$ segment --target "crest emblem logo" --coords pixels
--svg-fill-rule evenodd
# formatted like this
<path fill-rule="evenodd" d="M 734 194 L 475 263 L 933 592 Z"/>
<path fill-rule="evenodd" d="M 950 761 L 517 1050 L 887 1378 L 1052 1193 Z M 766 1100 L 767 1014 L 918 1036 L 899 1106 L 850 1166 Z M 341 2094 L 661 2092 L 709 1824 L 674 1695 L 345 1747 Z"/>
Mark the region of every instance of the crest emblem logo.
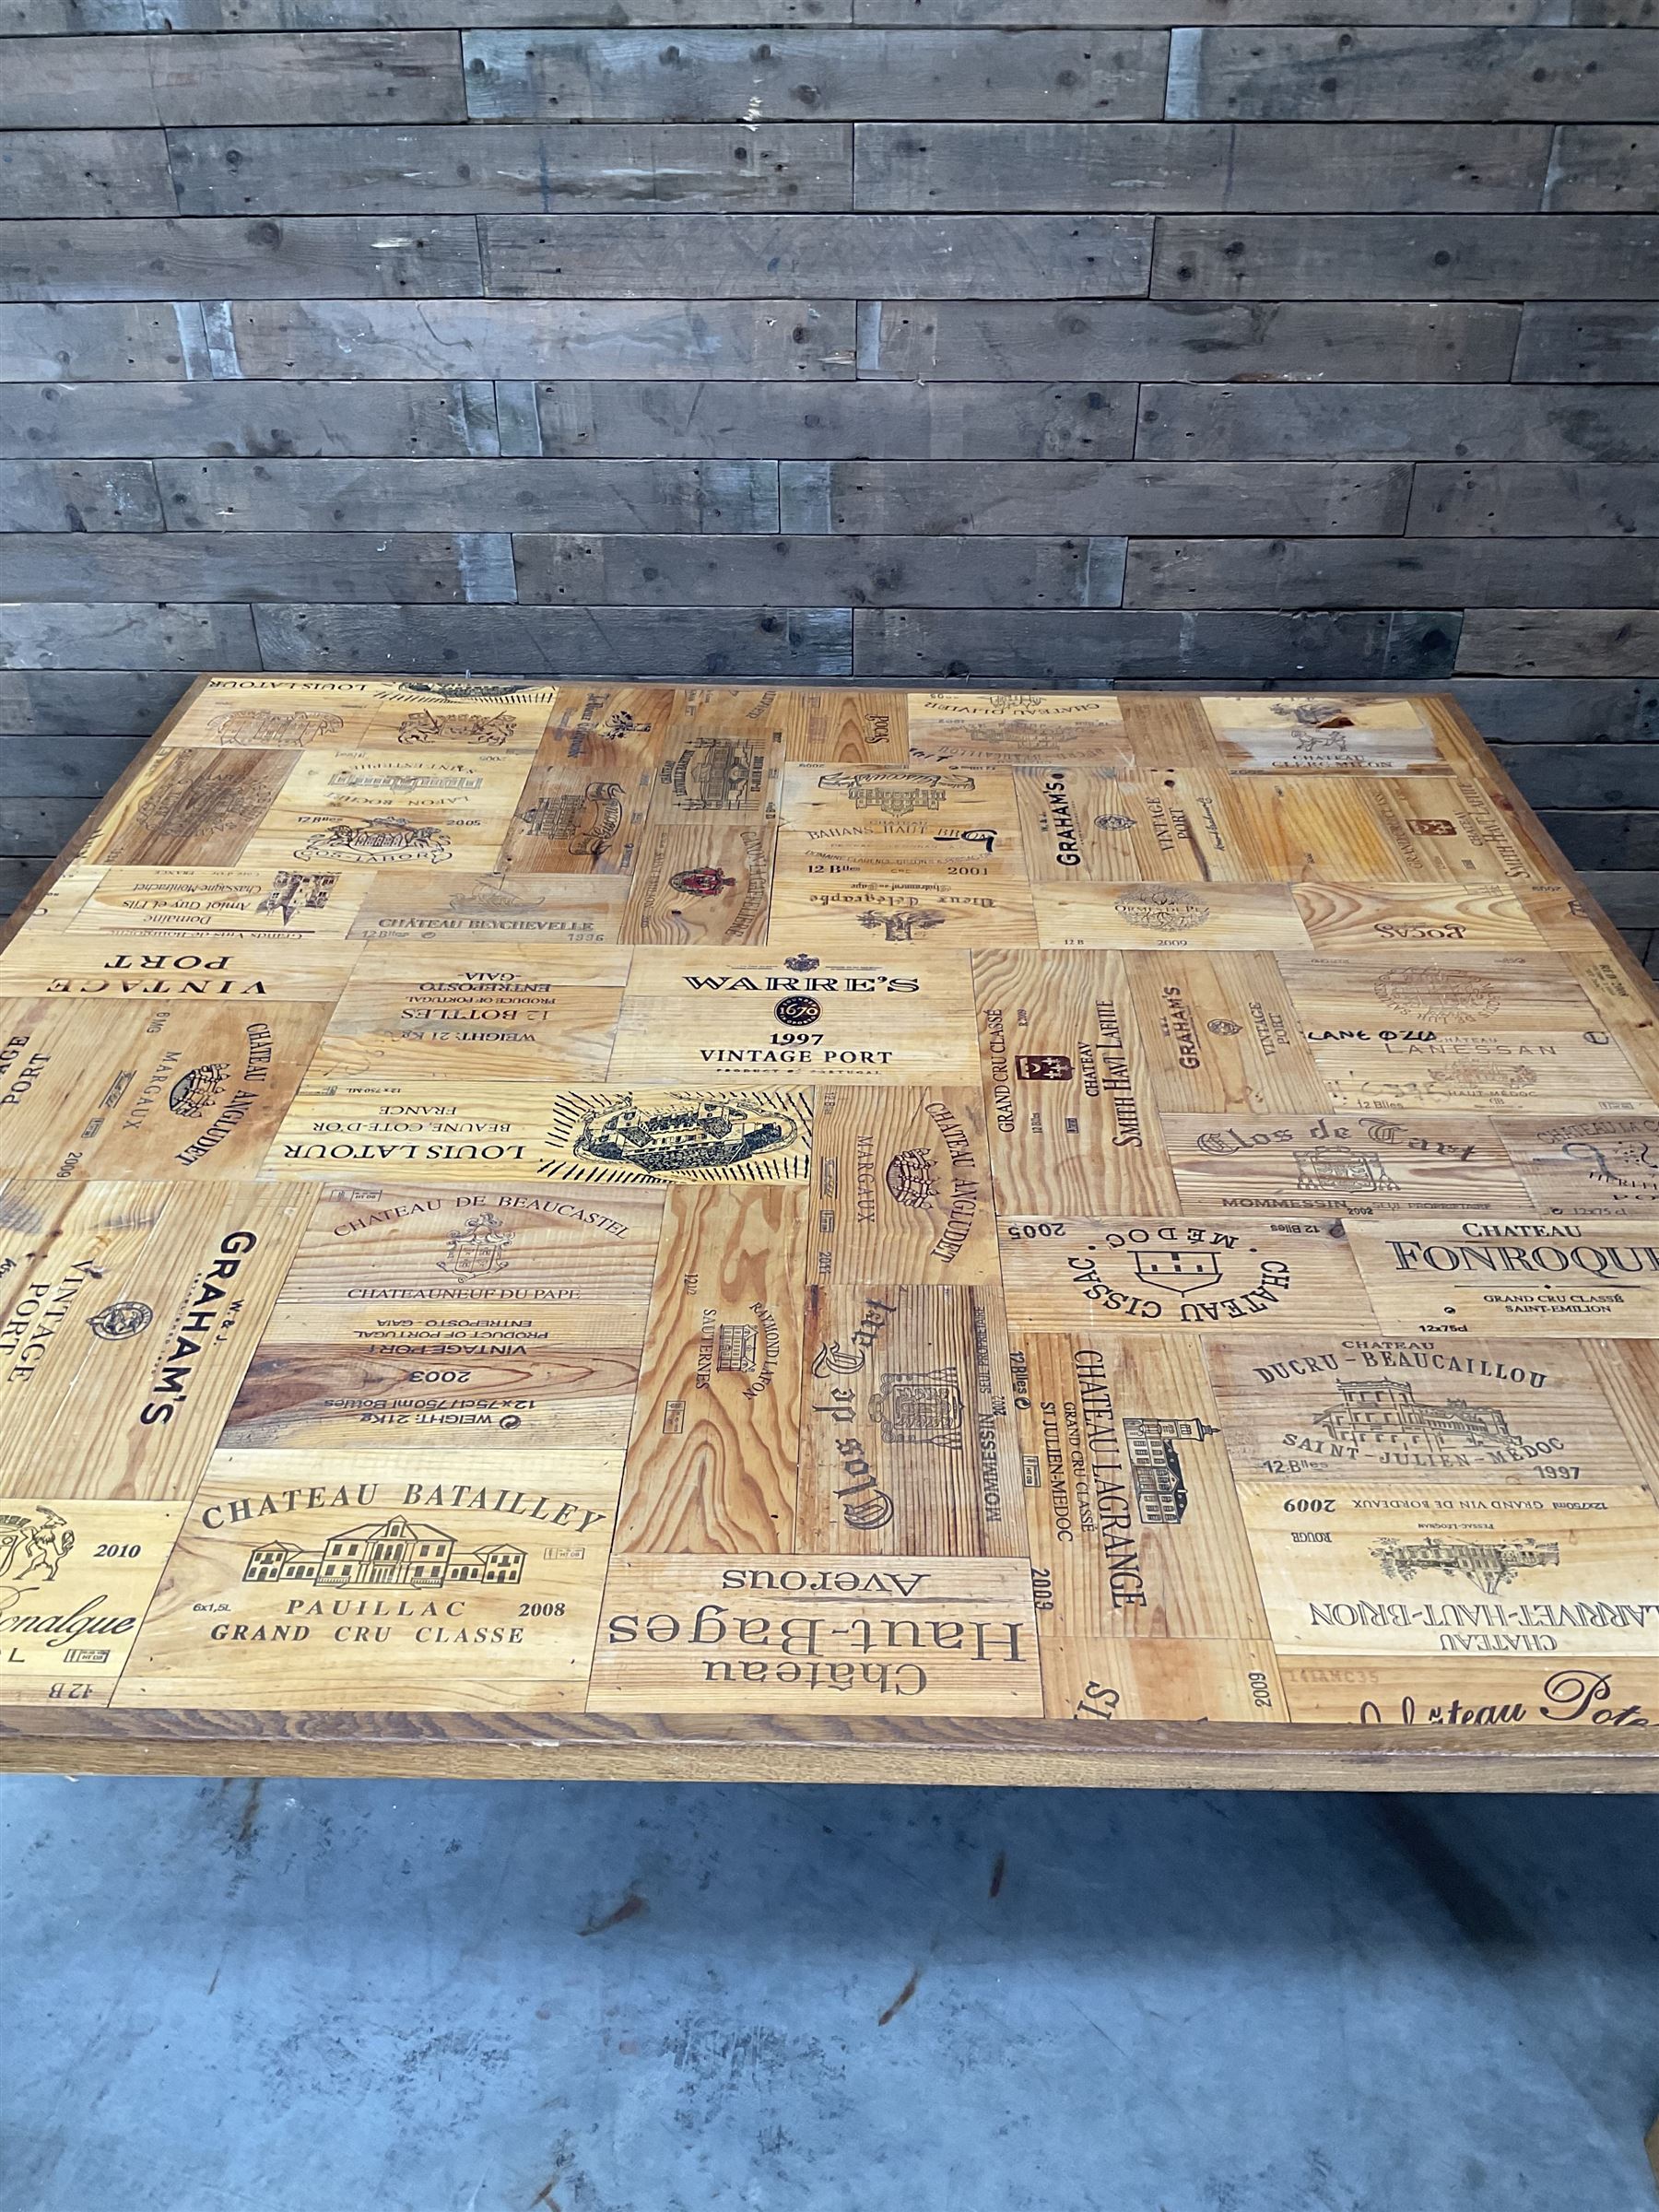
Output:
<path fill-rule="evenodd" d="M 943 913 L 921 907 L 889 909 L 864 909 L 857 916 L 860 924 L 869 930 L 881 930 L 887 942 L 910 942 L 917 931 L 934 928 L 945 923 L 947 917 Z"/>
<path fill-rule="evenodd" d="M 956 1368 L 948 1367 L 936 1370 L 888 1374 L 869 1400 L 871 1413 L 888 1441 L 925 1444 L 938 1450 L 960 1450 L 963 1440 L 965 1405 Z"/>
<path fill-rule="evenodd" d="M 230 1072 L 228 1064 L 209 1063 L 190 1069 L 174 1083 L 169 1092 L 168 1102 L 170 1112 L 181 1118 L 200 1118 L 212 1111 Z"/>
<path fill-rule="evenodd" d="M 94 1335 L 104 1341 L 122 1341 L 141 1334 L 154 1320 L 154 1310 L 145 1302 L 134 1300 L 114 1301 L 88 1318 L 88 1325 Z"/>
<path fill-rule="evenodd" d="M 1141 1250 L 1131 1253 L 1135 1274 L 1141 1282 L 1148 1287 L 1182 1292 L 1218 1286 L 1222 1277 L 1221 1258 L 1210 1251 L 1180 1248 L 1171 1250 Z"/>
<path fill-rule="evenodd" d="M 937 1182 L 933 1161 L 927 1150 L 913 1147 L 897 1153 L 888 1160 L 884 1176 L 885 1185 L 896 1203 L 910 1207 L 922 1207 L 933 1202 L 937 1196 Z"/>
<path fill-rule="evenodd" d="M 18 1594 L 54 1579 L 59 1566 L 75 1547 L 75 1532 L 64 1517 L 47 1506 L 29 1510 L 0 1512 L 0 1589 Z"/>
<path fill-rule="evenodd" d="M 477 1211 L 468 1216 L 465 1227 L 450 1233 L 446 1255 L 436 1263 L 440 1271 L 460 1278 L 471 1278 L 505 1272 L 514 1234 L 493 1212 Z"/>
<path fill-rule="evenodd" d="M 274 875 L 270 888 L 258 903 L 257 912 L 279 912 L 285 924 L 291 921 L 297 912 L 318 909 L 325 905 L 339 878 L 335 875 L 280 870 Z"/>
<path fill-rule="evenodd" d="M 735 879 L 727 876 L 717 866 L 706 866 L 681 871 L 669 876 L 669 885 L 672 889 L 690 897 L 712 897 L 724 890 L 735 888 Z"/>

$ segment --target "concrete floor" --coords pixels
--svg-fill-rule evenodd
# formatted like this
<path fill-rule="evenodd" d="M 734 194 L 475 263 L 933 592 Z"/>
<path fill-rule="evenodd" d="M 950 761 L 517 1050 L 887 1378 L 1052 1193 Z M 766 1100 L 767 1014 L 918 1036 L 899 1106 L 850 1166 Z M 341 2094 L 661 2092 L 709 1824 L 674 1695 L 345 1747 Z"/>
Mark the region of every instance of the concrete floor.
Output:
<path fill-rule="evenodd" d="M 1378 1798 L 866 1789 L 0 1780 L 0 2212 L 703 2212 L 711 2206 L 870 2212 L 1656 2212 L 1641 2136 L 1659 2100 L 1659 1804 L 1641 1800 Z"/>

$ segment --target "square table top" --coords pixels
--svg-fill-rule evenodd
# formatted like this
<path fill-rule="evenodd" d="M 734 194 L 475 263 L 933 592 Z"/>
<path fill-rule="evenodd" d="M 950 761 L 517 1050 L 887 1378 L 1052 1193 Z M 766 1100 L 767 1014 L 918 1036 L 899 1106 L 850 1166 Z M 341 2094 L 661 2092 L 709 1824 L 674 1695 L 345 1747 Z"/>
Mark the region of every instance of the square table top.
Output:
<path fill-rule="evenodd" d="M 196 683 L 0 947 L 0 1766 L 162 1771 L 526 1774 L 1421 1788 L 1653 1788 L 1659 1765 L 1659 1001 L 1462 714 L 1441 697 L 1037 693 L 219 676 Z"/>

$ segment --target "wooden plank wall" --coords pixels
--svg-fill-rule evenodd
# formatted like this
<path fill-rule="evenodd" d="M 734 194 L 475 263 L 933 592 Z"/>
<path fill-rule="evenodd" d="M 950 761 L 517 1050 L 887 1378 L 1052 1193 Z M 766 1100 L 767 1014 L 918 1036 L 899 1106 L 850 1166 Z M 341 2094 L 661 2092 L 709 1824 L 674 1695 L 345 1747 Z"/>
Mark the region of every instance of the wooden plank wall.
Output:
<path fill-rule="evenodd" d="M 1659 910 L 1659 35 L 1653 0 L 0 0 L 0 874 L 14 897 L 201 666 L 1248 687 L 1453 684 L 1623 923 L 1644 938 Z"/>

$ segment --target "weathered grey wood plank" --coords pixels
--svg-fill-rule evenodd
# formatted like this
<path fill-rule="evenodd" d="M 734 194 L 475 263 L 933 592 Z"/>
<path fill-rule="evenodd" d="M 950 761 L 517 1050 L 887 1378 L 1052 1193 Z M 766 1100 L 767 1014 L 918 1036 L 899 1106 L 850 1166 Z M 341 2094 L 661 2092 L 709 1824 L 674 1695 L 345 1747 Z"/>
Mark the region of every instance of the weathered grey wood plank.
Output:
<path fill-rule="evenodd" d="M 155 530 L 162 527 L 162 512 L 152 468 L 145 461 L 106 461 L 17 460 L 0 463 L 0 532 L 121 532 Z"/>
<path fill-rule="evenodd" d="M 830 527 L 842 532 L 982 535 L 1075 533 L 1103 535 L 1188 532 L 1203 527 L 1255 536 L 1270 532 L 1397 532 L 1404 524 L 1408 471 L 1368 464 L 1335 465 L 1041 462 L 853 462 L 827 464 Z"/>
<path fill-rule="evenodd" d="M 492 382 L 323 383 L 252 382 L 125 383 L 114 391 L 100 382 L 0 385 L 0 455 L 287 457 L 347 455 L 488 456 L 499 448 L 494 388 Z"/>
<path fill-rule="evenodd" d="M 54 740 L 94 731 L 142 737 L 153 731 L 185 689 L 189 677 L 171 671 L 109 672 L 0 671 L 0 735 L 37 737 Z"/>
<path fill-rule="evenodd" d="M 318 35 L 106 36 L 0 40 L 0 127 L 65 129 L 104 126 L 451 120 L 466 112 L 453 36 L 441 32 L 341 32 Z"/>
<path fill-rule="evenodd" d="M 1587 889 L 1616 926 L 1627 929 L 1659 924 L 1659 872 L 1614 872 L 1587 868 L 1583 873 Z"/>
<path fill-rule="evenodd" d="M 852 201 L 852 126 L 826 122 L 763 122 L 757 124 L 617 124 L 567 130 L 557 124 L 494 124 L 189 130 L 167 134 L 181 211 L 194 215 L 355 213 L 407 216 L 430 213 L 544 212 L 565 205 L 597 210 L 641 207 L 845 209 Z"/>
<path fill-rule="evenodd" d="M 1445 10 L 1432 0 L 855 0 L 857 19 L 870 24 L 1052 26 L 1064 24 L 1143 26 L 1204 23 L 1432 23 L 1443 21 Z M 7 11 L 38 6 L 53 13 L 54 30 L 153 28 L 162 17 L 181 30 L 471 26 L 481 10 L 468 0 L 0 0 L 0 27 L 7 25 Z M 847 0 L 488 0 L 488 16 L 492 28 L 590 28 L 601 15 L 607 29 L 630 25 L 677 28 L 725 24 L 759 26 L 794 22 L 846 22 L 854 11 Z M 1467 22 L 1564 23 L 1571 18 L 1569 0 L 1459 0 L 1458 18 Z M 1592 21 L 1598 5 L 1610 21 L 1653 0 L 1579 0 L 1579 21 Z M 109 18 L 95 24 L 81 19 L 83 10 Z M 32 28 L 19 13 L 16 29 Z M 134 10 L 148 7 L 142 23 Z"/>
<path fill-rule="evenodd" d="M 55 856 L 81 827 L 97 801 L 91 796 L 22 797 L 6 791 L 0 798 L 0 859 L 10 865 L 23 860 Z"/>
<path fill-rule="evenodd" d="M 16 602 L 0 606 L 0 666 L 18 669 L 125 670 L 257 668 L 260 665 L 250 610 L 244 606 L 99 605 Z"/>
<path fill-rule="evenodd" d="M 1407 527 L 1415 533 L 1459 537 L 1567 537 L 1653 535 L 1659 533 L 1659 465 L 1522 465 L 1495 463 L 1464 467 L 1444 464 L 1423 464 L 1417 468 Z"/>
<path fill-rule="evenodd" d="M 1460 670 L 1511 676 L 1650 677 L 1659 674 L 1659 610 L 1638 608 L 1583 610 L 1546 607 L 1518 611 L 1475 609 L 1467 614 L 1457 664 Z"/>
<path fill-rule="evenodd" d="M 1382 29 L 1200 29 L 1173 32 L 1167 112 L 1172 117 L 1197 119 L 1369 121 L 1646 121 L 1659 118 L 1659 78 L 1651 44 L 1642 31 L 1490 26 L 1415 29 L 1401 36 Z"/>
<path fill-rule="evenodd" d="M 477 295 L 483 290 L 476 227 L 471 218 L 418 218 L 394 223 L 364 216 L 245 220 L 229 218 L 88 221 L 0 220 L 0 300 L 115 300 L 204 296 L 215 298 L 343 298 Z"/>
<path fill-rule="evenodd" d="M 87 131 L 14 131 L 0 133 L 0 209 L 19 218 L 136 218 L 171 215 L 176 208 L 164 137 L 159 132 L 138 130 L 90 130 Z"/>
<path fill-rule="evenodd" d="M 317 29 L 471 27 L 480 11 L 475 0 L 145 0 L 153 17 L 163 12 L 176 29 L 204 32 L 223 29 Z M 488 22 L 497 28 L 587 27 L 602 13 L 607 25 L 632 24 L 675 28 L 724 24 L 836 23 L 851 20 L 851 0 L 488 0 Z M 138 5 L 138 0 L 45 0 L 45 5 L 73 7 L 79 5 L 124 9 Z M 0 25 L 5 23 L 6 0 L 0 0 Z M 12 6 L 29 6 L 32 0 L 8 0 Z M 1367 0 L 1367 5 L 1392 5 L 1394 0 Z M 1477 9 L 1495 0 L 1471 0 Z M 1538 5 L 1558 5 L 1559 0 L 1537 0 Z"/>
<path fill-rule="evenodd" d="M 1158 30 L 907 29 L 692 30 L 671 42 L 641 30 L 467 31 L 463 41 L 468 112 L 485 120 L 555 118 L 577 122 L 874 118 L 1159 116 L 1163 111 L 1168 36 Z"/>
<path fill-rule="evenodd" d="M 1115 377 L 1211 382 L 1243 376 L 1291 382 L 1501 382 L 1508 377 L 1521 311 L 1490 302 L 1432 306 L 1375 302 L 1327 303 L 1068 302 L 1055 307 L 1016 303 L 887 302 L 864 310 L 867 341 L 861 352 L 861 373 L 901 377 L 1020 378 Z"/>
<path fill-rule="evenodd" d="M 368 462 L 327 459 L 260 462 L 163 460 L 155 464 L 169 529 L 211 532 L 499 530 L 513 527 L 726 533 L 776 532 L 779 518 L 777 465 L 771 462 L 705 461 L 459 460 L 399 458 Z"/>
<path fill-rule="evenodd" d="M 410 378 L 475 374 L 532 381 L 571 372 L 587 377 L 852 378 L 855 361 L 855 311 L 852 302 L 690 300 L 674 301 L 500 301 L 237 303 L 230 312 L 238 357 L 243 375 L 303 378 Z"/>
<path fill-rule="evenodd" d="M 171 305 L 29 303 L 26 305 L 0 305 L 0 382 L 39 382 L 64 378 L 85 380 L 177 379 L 186 376 L 186 346 L 180 317 Z"/>
<path fill-rule="evenodd" d="M 27 32 L 38 36 L 142 30 L 148 27 L 146 21 L 146 0 L 0 0 L 0 35 Z"/>
<path fill-rule="evenodd" d="M 1575 746 L 1597 746 L 1617 742 L 1652 740 L 1659 736 L 1659 683 L 1590 679 L 1531 680 L 1459 677 L 1451 688 L 1488 739 L 1519 745 L 1557 742 Z"/>
<path fill-rule="evenodd" d="M 1344 300 L 1347 299 L 1659 299 L 1659 215 L 1333 215 L 1174 216 L 1159 220 L 1152 296 L 1200 299 Z"/>
<path fill-rule="evenodd" d="M 0 737 L 0 789 L 15 797 L 96 797 L 101 795 L 130 765 L 143 741 L 133 737 L 81 736 L 68 738 Z"/>
<path fill-rule="evenodd" d="M 1659 595 L 1659 539 L 1620 542 L 1607 537 L 1467 539 L 1409 536 L 1403 538 L 1206 538 L 1139 540 L 1130 546 L 1124 604 L 1147 607 L 1388 607 L 1418 606 L 1425 600 L 1487 606 L 1605 606 L 1614 595 L 1638 601 Z"/>
<path fill-rule="evenodd" d="M 1564 810 L 1542 809 L 1543 826 L 1552 834 L 1574 866 L 1585 869 L 1637 872 L 1659 870 L 1659 812 L 1622 807 L 1615 811 L 1587 808 Z"/>
<path fill-rule="evenodd" d="M 216 602 L 283 601 L 474 603 L 512 601 L 515 594 L 511 541 L 505 533 L 353 533 L 315 530 L 274 535 L 177 531 L 116 540 L 79 535 L 49 538 L 0 538 L 0 600 Z"/>
<path fill-rule="evenodd" d="M 1527 211 L 1539 206 L 1551 150 L 1549 124 L 1466 125 L 1379 124 L 1361 129 L 1324 124 L 986 122 L 869 123 L 856 124 L 857 206 L 862 209 L 972 210 L 1293 212 L 1313 208 L 1382 213 L 1390 210 Z"/>
<path fill-rule="evenodd" d="M 1630 383 L 1659 382 L 1659 316 L 1642 308 L 1546 302 L 1524 307 L 1514 371 L 1517 382 Z"/>
<path fill-rule="evenodd" d="M 1456 614 L 1215 613 L 868 609 L 854 611 L 854 671 L 859 677 L 902 682 L 953 680 L 1031 682 L 1063 687 L 1154 680 L 1267 680 L 1306 684 L 1385 678 L 1402 682 L 1432 682 L 1448 674 L 1460 620 Z"/>
<path fill-rule="evenodd" d="M 8 914 L 15 911 L 50 865 L 50 859 L 41 855 L 30 858 L 8 860 L 0 864 L 0 914 Z"/>
<path fill-rule="evenodd" d="M 1435 0 L 853 0 L 855 21 L 867 24 L 960 25 L 1103 24 L 1197 26 L 1211 25 L 1421 25 L 1444 23 L 1446 9 Z M 1457 18 L 1466 23 L 1565 23 L 1570 19 L 1568 0 L 1458 0 Z M 1607 6 L 1652 5 L 1652 0 L 1603 0 Z"/>
<path fill-rule="evenodd" d="M 536 386 L 543 452 L 549 454 L 657 457 L 735 456 L 759 452 L 807 460 L 848 458 L 1120 458 L 1132 451 L 1136 386 L 1127 383 L 845 383 L 805 388 L 782 381 L 748 383 L 596 382 L 572 380 Z"/>
<path fill-rule="evenodd" d="M 257 608 L 254 617 L 266 668 L 355 672 L 386 669 L 507 675 L 613 676 L 620 668 L 639 677 L 769 676 L 810 678 L 851 674 L 850 618 L 845 610 L 513 607 L 422 609 L 300 606 Z"/>
<path fill-rule="evenodd" d="M 1550 210 L 1593 210 L 1651 211 L 1659 209 L 1659 129 L 1638 124 L 1564 124 L 1557 135 L 1544 204 Z"/>
<path fill-rule="evenodd" d="M 1514 385 L 1262 385 L 1144 384 L 1135 449 L 1138 456 L 1159 459 L 1505 460 L 1534 462 L 1659 460 L 1659 390 L 1639 387 L 1588 392 Z"/>
<path fill-rule="evenodd" d="M 911 298 L 1050 299 L 1145 295 L 1153 253 L 1150 217 L 856 215 L 636 215 L 624 216 L 484 217 L 479 221 L 487 291 L 509 298 L 673 298 L 682 293 L 690 269 L 709 297 L 857 297 L 895 291 Z"/>
<path fill-rule="evenodd" d="M 785 600 L 792 607 L 922 605 L 935 606 L 1117 606 L 1122 595 L 1123 539 L 795 535 L 717 541 L 697 536 L 519 534 L 513 541 L 521 602 L 540 604 L 750 606 Z"/>
<path fill-rule="evenodd" d="M 0 863 L 0 915 L 13 912 L 51 864 L 46 856 L 10 860 Z"/>
<path fill-rule="evenodd" d="M 1530 803 L 1537 807 L 1659 807 L 1659 749 L 1651 745 L 1547 743 L 1494 748 L 1500 762 L 1512 774 Z"/>

